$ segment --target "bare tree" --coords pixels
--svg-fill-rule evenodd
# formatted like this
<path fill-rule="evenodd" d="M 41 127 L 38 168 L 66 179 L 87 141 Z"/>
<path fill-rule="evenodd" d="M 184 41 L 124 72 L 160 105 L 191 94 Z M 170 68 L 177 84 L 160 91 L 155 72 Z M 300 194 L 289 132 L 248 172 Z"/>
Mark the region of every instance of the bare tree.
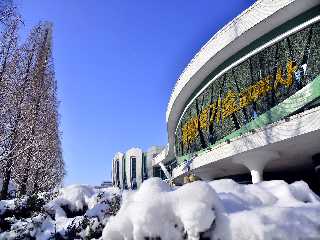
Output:
<path fill-rule="evenodd" d="M 13 129 L 14 120 L 12 115 L 15 111 L 14 105 L 16 100 L 18 99 L 17 93 L 15 85 L 16 81 L 19 77 L 18 68 L 20 57 L 17 42 L 18 38 L 17 33 L 19 25 L 19 17 L 10 17 L 10 19 L 6 19 L 5 25 L 2 29 L 0 40 L 1 41 L 0 58 L 0 157 L 1 173 L 3 180 L 3 184 L 2 191 L 8 191 L 8 184 L 5 182 L 9 181 L 7 176 L 11 174 L 11 154 L 16 148 L 12 143 L 17 140 L 17 136 L 18 126 Z M 0 194 L 0 198 L 2 198 L 2 194 Z"/>
<path fill-rule="evenodd" d="M 11 17 L 16 15 L 16 11 L 14 6 L 12 0 L 0 0 L 0 24 L 6 24 L 7 22 Z"/>
<path fill-rule="evenodd" d="M 9 120 L 6 124 L 2 124 L 6 130 L 5 140 L 1 146 L 1 150 L 0 155 L 1 159 L 3 184 L 0 195 L 0 200 L 7 197 L 9 181 L 13 179 L 18 184 L 20 194 L 32 193 L 42 190 L 49 190 L 61 183 L 64 175 L 64 167 L 61 150 L 60 137 L 58 122 L 59 117 L 58 112 L 58 103 L 56 97 L 56 82 L 54 74 L 52 55 L 52 25 L 49 23 L 39 23 L 31 32 L 27 41 L 19 50 L 18 61 L 15 67 L 15 76 L 12 75 L 8 81 L 11 88 L 5 89 L 4 93 L 9 96 L 3 111 Z"/>
<path fill-rule="evenodd" d="M 29 108 L 26 117 L 28 124 L 29 145 L 32 146 L 25 152 L 22 162 L 22 167 L 16 177 L 20 187 L 20 194 L 33 193 L 42 190 L 48 190 L 61 183 L 64 175 L 64 166 L 62 158 L 59 129 L 58 124 L 58 104 L 56 96 L 56 90 L 57 88 L 54 73 L 53 63 L 51 50 L 52 46 L 52 25 L 49 23 L 40 23 L 36 29 L 39 29 L 39 48 L 33 78 L 31 82 L 32 89 L 28 104 Z"/>

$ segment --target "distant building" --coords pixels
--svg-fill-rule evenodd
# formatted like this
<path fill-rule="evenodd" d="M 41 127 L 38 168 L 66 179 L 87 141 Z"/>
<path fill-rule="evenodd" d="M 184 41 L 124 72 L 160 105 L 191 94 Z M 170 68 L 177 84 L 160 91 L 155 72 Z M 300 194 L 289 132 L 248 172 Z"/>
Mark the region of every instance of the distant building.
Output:
<path fill-rule="evenodd" d="M 159 177 L 166 180 L 166 174 L 162 171 L 160 166 L 153 167 L 153 159 L 165 148 L 161 147 L 152 146 L 145 152 L 139 148 L 132 148 L 128 150 L 124 153 L 119 152 L 115 154 L 112 163 L 112 185 L 124 189 L 135 189 L 139 187 L 143 181 L 151 177 Z"/>

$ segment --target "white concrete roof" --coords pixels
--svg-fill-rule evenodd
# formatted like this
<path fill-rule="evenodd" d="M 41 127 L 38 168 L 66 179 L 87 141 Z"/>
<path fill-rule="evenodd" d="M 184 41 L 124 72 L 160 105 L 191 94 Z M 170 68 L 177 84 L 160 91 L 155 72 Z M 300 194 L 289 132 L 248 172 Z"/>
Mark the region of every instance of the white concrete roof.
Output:
<path fill-rule="evenodd" d="M 174 132 L 177 124 L 187 102 L 190 97 L 196 89 L 200 86 L 202 82 L 209 74 L 226 60 L 251 43 L 262 36 L 291 19 L 312 8 L 319 5 L 319 0 L 259 0 L 226 25 L 219 31 L 206 43 L 189 63 L 180 76 L 172 92 L 167 108 L 166 117 L 168 134 L 169 148 L 167 159 L 174 158 Z"/>

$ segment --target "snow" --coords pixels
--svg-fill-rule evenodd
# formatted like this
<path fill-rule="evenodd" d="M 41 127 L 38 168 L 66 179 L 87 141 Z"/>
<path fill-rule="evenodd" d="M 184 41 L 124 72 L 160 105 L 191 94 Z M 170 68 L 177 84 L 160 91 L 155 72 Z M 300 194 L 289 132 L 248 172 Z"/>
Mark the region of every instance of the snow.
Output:
<path fill-rule="evenodd" d="M 96 189 L 87 185 L 72 185 L 61 189 L 56 192 L 38 194 L 36 199 L 43 201 L 41 210 L 35 210 L 32 201 L 28 201 L 29 197 L 25 197 L 8 200 L 0 200 L 0 239 L 25 239 L 34 238 L 38 240 L 59 239 L 93 239 L 93 235 L 100 232 L 101 237 L 103 228 L 110 216 L 110 200 L 116 195 L 120 194 L 119 189 L 109 188 Z M 10 229 L 1 229 L 2 227 L 6 227 L 6 223 L 10 223 Z M 27 216 L 26 211 L 33 212 Z M 21 213 L 25 215 L 21 218 Z"/>
<path fill-rule="evenodd" d="M 94 189 L 93 187 L 86 185 L 72 185 L 65 188 L 60 189 L 59 194 L 54 200 L 50 202 L 45 206 L 46 210 L 50 212 L 54 212 L 56 223 L 56 230 L 64 235 L 71 223 L 76 225 L 83 221 L 83 218 L 78 216 L 73 218 L 68 217 L 63 207 L 67 207 L 71 211 L 85 211 L 84 216 L 91 218 L 97 218 L 101 221 L 103 221 L 108 207 L 106 200 L 111 198 L 112 194 L 116 194 L 120 192 L 114 188 L 110 188 L 106 191 Z M 98 195 L 100 199 L 99 202 Z"/>
<path fill-rule="evenodd" d="M 12 181 L 10 181 L 8 187 L 8 193 L 9 197 L 13 197 L 15 195 L 16 191 L 16 184 Z M 0 176 L 0 191 L 2 190 L 3 182 L 3 180 Z"/>
<path fill-rule="evenodd" d="M 197 237 L 198 233 L 209 229 L 212 223 L 216 217 L 214 208 L 223 208 L 220 204 L 217 195 L 209 185 L 203 182 L 197 182 L 186 185 L 174 191 L 163 181 L 158 178 L 153 178 L 144 182 L 137 192 L 129 192 L 123 199 L 123 204 L 117 216 L 110 219 L 103 233 L 104 239 L 144 239 L 145 236 L 153 237 L 160 236 L 162 240 L 171 239 L 179 239 L 186 229 L 190 238 Z"/>
<path fill-rule="evenodd" d="M 31 215 L 22 217 L 12 214 L 31 207 L 27 197 L 0 201 L 0 228 L 4 222 L 10 223 L 10 229 L 0 229 L 0 239 L 28 239 L 33 237 L 38 240 L 59 239 L 81 239 L 122 240 L 131 239 L 135 240 L 155 238 L 159 237 L 163 240 L 178 240 L 186 239 L 190 240 L 203 239 L 219 240 L 276 239 L 320 239 L 320 198 L 310 190 L 307 184 L 302 181 L 295 182 L 291 184 L 278 180 L 262 182 L 258 184 L 239 184 L 229 179 L 219 180 L 208 182 L 198 181 L 179 187 L 173 187 L 158 178 L 152 178 L 145 181 L 137 191 L 121 191 L 115 188 L 97 189 L 87 185 L 72 185 L 50 193 L 39 194 L 38 198 L 44 201 L 42 210 L 33 211 Z M 112 206 L 115 195 L 122 197 L 120 211 L 117 207 Z M 118 207 L 120 202 L 118 198 Z"/>
<path fill-rule="evenodd" d="M 320 212 L 320 200 L 318 196 L 313 193 L 305 182 L 300 181 L 289 184 L 283 181 L 268 181 L 257 184 L 243 185 L 238 184 L 231 180 L 219 180 L 208 183 L 217 192 L 226 210 L 228 222 L 228 230 L 223 233 L 217 229 L 220 235 L 225 235 L 225 239 L 312 239 L 320 237 L 320 224 L 319 220 Z"/>
<path fill-rule="evenodd" d="M 1 215 L 7 210 L 12 210 L 14 207 L 15 203 L 14 199 L 10 199 L 12 200 L 4 200 L 0 201 L 0 215 Z"/>
<path fill-rule="evenodd" d="M 48 204 L 47 204 L 46 208 L 50 211 L 51 210 L 55 212 L 55 219 L 57 219 L 61 217 L 66 217 L 66 214 L 63 209 L 62 206 L 66 206 L 72 211 L 77 211 L 81 210 L 85 207 L 83 206 L 88 206 L 90 199 L 94 194 L 95 193 L 93 188 L 89 186 L 85 185 L 72 185 L 65 188 L 62 188 L 59 192 L 59 196 Z"/>
<path fill-rule="evenodd" d="M 283 181 L 268 181 L 257 184 L 241 185 L 229 179 L 212 181 L 208 183 L 199 181 L 187 184 L 178 188 L 173 188 L 157 178 L 152 178 L 144 182 L 139 190 L 126 192 L 123 196 L 123 202 L 120 210 L 116 216 L 110 218 L 103 232 L 103 239 L 143 239 L 147 237 L 159 237 L 163 240 L 186 239 L 193 240 L 205 235 L 215 239 L 237 239 L 241 240 L 254 239 L 305 239 L 320 238 L 320 198 L 313 193 L 305 182 L 300 181 L 290 184 Z"/>

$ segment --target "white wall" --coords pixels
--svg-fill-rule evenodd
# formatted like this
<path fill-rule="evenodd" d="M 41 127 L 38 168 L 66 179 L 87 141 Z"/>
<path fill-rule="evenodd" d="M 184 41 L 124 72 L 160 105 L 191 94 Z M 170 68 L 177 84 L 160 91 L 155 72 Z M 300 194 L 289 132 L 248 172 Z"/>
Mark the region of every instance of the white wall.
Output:
<path fill-rule="evenodd" d="M 116 176 L 116 161 L 119 161 L 119 176 L 120 186 L 121 188 L 123 187 L 122 183 L 123 185 L 122 177 L 123 179 L 123 158 L 124 154 L 120 152 L 117 152 L 114 157 L 112 161 L 112 179 L 115 184 Z"/>
<path fill-rule="evenodd" d="M 139 148 L 131 148 L 125 153 L 126 163 L 126 170 L 128 187 L 132 186 L 131 185 L 131 158 L 134 157 L 136 158 L 136 178 L 137 186 L 139 186 L 141 184 L 142 180 L 141 172 L 142 168 L 142 150 Z"/>

